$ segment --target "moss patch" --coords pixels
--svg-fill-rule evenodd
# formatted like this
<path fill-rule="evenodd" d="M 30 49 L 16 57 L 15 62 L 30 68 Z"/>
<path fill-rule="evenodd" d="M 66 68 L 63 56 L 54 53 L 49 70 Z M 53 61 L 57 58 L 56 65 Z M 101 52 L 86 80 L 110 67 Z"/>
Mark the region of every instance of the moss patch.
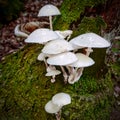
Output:
<path fill-rule="evenodd" d="M 31 46 L 27 46 L 22 50 L 14 54 L 7 57 L 5 61 L 3 61 L 0 65 L 1 70 L 0 77 L 0 112 L 1 120 L 7 119 L 10 120 L 24 120 L 22 119 L 29 120 L 35 120 L 33 119 L 40 120 L 38 119 L 45 120 L 55 120 L 55 116 L 50 114 L 46 113 L 44 109 L 45 104 L 51 99 L 53 95 L 59 92 L 65 92 L 69 94 L 72 98 L 72 102 L 71 104 L 64 107 L 63 106 L 62 113 L 62 120 L 76 120 L 80 118 L 87 120 L 88 119 L 99 120 L 99 118 L 105 120 L 109 119 L 109 111 L 113 100 L 111 96 L 112 96 L 112 83 L 110 78 L 110 74 L 108 74 L 106 78 L 97 80 L 95 78 L 87 77 L 82 77 L 81 80 L 73 85 L 68 85 L 70 84 L 65 85 L 63 81 L 63 78 L 60 74 L 57 78 L 55 83 L 51 83 L 50 81 L 50 77 L 45 77 L 45 72 L 46 74 L 44 63 L 36 60 L 37 57 L 41 50 L 42 46 L 38 45 L 29 45 Z"/>

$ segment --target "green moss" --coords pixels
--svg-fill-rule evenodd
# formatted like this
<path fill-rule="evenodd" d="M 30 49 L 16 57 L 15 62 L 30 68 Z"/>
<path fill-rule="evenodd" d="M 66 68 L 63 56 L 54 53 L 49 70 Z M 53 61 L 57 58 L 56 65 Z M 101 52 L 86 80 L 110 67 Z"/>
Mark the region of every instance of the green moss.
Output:
<path fill-rule="evenodd" d="M 95 1 L 97 0 L 64 0 L 62 4 L 60 9 L 61 15 L 55 18 L 53 24 L 54 22 L 54 29 L 57 30 L 55 29 L 63 30 L 70 29 L 70 25 L 74 22 L 80 21 L 79 20 L 82 14 L 83 15 L 85 11 L 86 6 L 87 7 L 91 7 L 92 8 L 100 4 L 106 3 L 104 2 L 107 0 L 101 0 L 103 1 L 99 0 Z M 86 24 L 84 25 L 90 25 L 88 24 L 84 23 Z"/>
<path fill-rule="evenodd" d="M 1 72 L 0 75 L 0 112 L 1 120 L 7 119 L 10 120 L 24 120 L 22 119 L 29 120 L 40 120 L 38 119 L 45 120 L 55 120 L 55 115 L 52 115 L 45 112 L 44 107 L 47 102 L 51 99 L 53 95 L 59 92 L 65 92 L 69 94 L 72 98 L 72 102 L 71 104 L 64 107 L 63 106 L 62 113 L 62 120 L 76 120 L 80 118 L 83 120 L 91 119 L 95 120 L 101 118 L 99 119 L 107 120 L 109 117 L 110 107 L 112 103 L 113 100 L 111 96 L 112 96 L 112 84 L 110 74 L 107 74 L 106 78 L 97 80 L 97 79 L 90 77 L 82 77 L 78 82 L 73 85 L 67 84 L 65 85 L 63 81 L 63 77 L 61 75 L 57 77 L 55 84 L 50 82 L 50 77 L 45 77 L 45 72 L 46 74 L 44 63 L 36 60 L 37 57 L 41 50 L 42 46 L 38 45 L 30 45 L 14 54 L 7 57 L 6 58 L 0 65 Z M 102 111 L 104 111 L 104 115 L 103 113 Z"/>
<path fill-rule="evenodd" d="M 105 22 L 103 21 L 101 17 L 97 16 L 99 17 L 84 17 L 81 22 L 78 26 L 74 31 L 73 38 L 75 36 L 89 32 L 93 32 L 97 34 L 101 34 L 100 33 L 101 28 L 105 28 L 106 26 Z"/>

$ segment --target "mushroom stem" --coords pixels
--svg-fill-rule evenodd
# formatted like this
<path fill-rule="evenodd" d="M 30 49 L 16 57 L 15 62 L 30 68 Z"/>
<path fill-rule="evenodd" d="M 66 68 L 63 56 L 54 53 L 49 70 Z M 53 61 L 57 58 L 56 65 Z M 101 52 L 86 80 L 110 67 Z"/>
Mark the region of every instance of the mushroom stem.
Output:
<path fill-rule="evenodd" d="M 75 77 L 75 81 L 78 81 L 82 75 L 83 73 L 84 68 L 83 67 L 78 69 L 77 70 Z"/>
<path fill-rule="evenodd" d="M 48 65 L 46 59 L 44 59 L 45 67 L 46 65 L 46 71 L 48 67 Z"/>
<path fill-rule="evenodd" d="M 61 110 L 59 111 L 55 114 L 56 116 L 56 120 L 60 120 L 61 118 Z"/>
<path fill-rule="evenodd" d="M 67 83 L 68 75 L 65 70 L 63 66 L 60 66 L 61 69 L 63 73 L 64 81 L 65 85 Z"/>
<path fill-rule="evenodd" d="M 79 80 L 83 73 L 84 68 L 83 67 L 81 68 L 78 69 L 78 68 L 75 69 L 76 73 L 74 71 L 75 77 L 74 75 L 74 80 L 73 81 L 75 82 Z M 93 52 L 92 48 L 88 47 L 86 50 L 85 48 L 86 54 L 84 55 L 89 56 L 91 52 Z"/>
<path fill-rule="evenodd" d="M 51 79 L 51 83 L 54 83 L 56 81 L 55 78 L 57 76 L 53 75 Z"/>
<path fill-rule="evenodd" d="M 68 35 L 67 40 L 68 41 L 70 39 L 71 35 L 72 34 Z"/>
<path fill-rule="evenodd" d="M 69 75 L 73 73 L 74 69 L 73 67 L 67 66 L 66 67 L 68 71 Z"/>
<path fill-rule="evenodd" d="M 93 53 L 93 49 L 91 47 L 87 47 L 89 48 L 85 49 L 86 52 L 86 56 L 89 56 L 92 51 Z"/>
<path fill-rule="evenodd" d="M 50 29 L 53 30 L 52 21 L 52 16 L 49 16 L 50 25 Z"/>
<path fill-rule="evenodd" d="M 82 75 L 84 68 L 78 68 L 74 69 L 74 71 L 72 73 L 72 75 L 71 73 L 68 79 L 68 81 L 70 84 L 74 84 L 77 80 L 78 81 Z"/>
<path fill-rule="evenodd" d="M 68 80 L 68 81 L 71 85 L 73 83 L 76 72 L 74 68 L 75 67 L 66 66 L 67 69 L 69 73 Z"/>

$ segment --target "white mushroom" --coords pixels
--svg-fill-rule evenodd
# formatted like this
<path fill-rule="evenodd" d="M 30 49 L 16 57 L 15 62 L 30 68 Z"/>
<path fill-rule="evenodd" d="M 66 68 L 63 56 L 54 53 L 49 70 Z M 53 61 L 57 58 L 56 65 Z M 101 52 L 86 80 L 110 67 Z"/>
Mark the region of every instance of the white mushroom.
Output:
<path fill-rule="evenodd" d="M 48 113 L 55 113 L 55 114 L 60 111 L 61 108 L 62 107 L 55 104 L 50 100 L 45 106 L 45 111 Z"/>
<path fill-rule="evenodd" d="M 67 30 L 61 31 L 57 30 L 55 31 L 60 37 L 61 38 L 65 38 L 63 39 L 67 38 L 67 40 L 69 40 L 73 32 L 72 30 Z"/>
<path fill-rule="evenodd" d="M 65 93 L 61 92 L 63 93 L 58 93 L 52 97 L 52 101 L 54 104 L 59 106 L 60 107 L 64 107 L 62 106 L 67 105 L 71 103 L 71 98 L 69 94 Z"/>
<path fill-rule="evenodd" d="M 21 31 L 20 29 L 20 25 L 17 25 L 14 30 L 14 34 L 18 37 L 22 37 L 27 38 L 28 37 L 28 33 L 27 35 L 26 33 Z"/>
<path fill-rule="evenodd" d="M 47 43 L 42 50 L 43 53 L 48 54 L 58 54 L 64 52 L 70 51 L 74 49 L 70 43 L 63 39 L 57 39 L 59 40 L 54 40 Z"/>
<path fill-rule="evenodd" d="M 75 40 L 70 40 L 69 42 L 72 46 L 74 48 L 74 52 L 77 52 L 79 48 L 80 49 L 85 48 L 76 44 L 74 44 Z"/>
<path fill-rule="evenodd" d="M 86 51 L 88 52 L 86 53 L 88 57 L 89 55 L 92 50 L 91 48 L 105 48 L 110 46 L 110 43 L 106 40 L 100 36 L 94 33 L 86 33 L 81 35 L 80 35 L 72 39 L 71 42 L 72 43 L 76 45 L 82 47 L 86 47 L 90 49 Z"/>
<path fill-rule="evenodd" d="M 71 42 L 75 41 L 73 42 L 75 43 L 73 44 L 78 45 L 82 47 L 86 47 L 99 48 L 103 48 L 111 46 L 110 45 L 110 43 L 106 40 L 100 36 L 94 33 L 86 33 L 81 35 L 80 35 L 72 39 Z"/>
<path fill-rule="evenodd" d="M 65 52 L 63 53 L 62 53 L 52 56 L 47 59 L 47 63 L 51 65 L 61 66 L 65 66 L 70 64 L 76 62 L 78 59 L 74 53 L 70 52 Z"/>
<path fill-rule="evenodd" d="M 45 59 L 46 55 L 44 53 L 40 53 L 37 58 L 39 61 L 44 61 L 46 68 L 47 70 L 48 66 L 48 65 L 46 61 L 46 57 Z"/>
<path fill-rule="evenodd" d="M 93 65 L 95 63 L 93 59 L 81 53 L 76 53 L 75 55 L 77 56 L 78 60 L 75 62 L 69 65 L 69 66 L 78 68 L 81 67 L 87 67 Z"/>
<path fill-rule="evenodd" d="M 52 114 L 54 113 L 56 115 L 56 119 L 59 120 L 61 119 L 61 110 L 64 105 L 67 105 L 71 103 L 71 98 L 69 94 L 65 93 L 58 93 L 51 98 L 53 99 L 49 101 L 45 106 L 45 111 Z"/>
<path fill-rule="evenodd" d="M 68 81 L 71 85 L 72 84 L 79 80 L 81 76 L 85 66 L 86 67 L 93 65 L 95 63 L 94 60 L 87 56 L 81 53 L 76 53 L 76 55 L 78 59 L 77 61 L 69 65 L 69 66 L 73 68 L 73 69 L 68 79 Z"/>
<path fill-rule="evenodd" d="M 60 15 L 61 14 L 59 10 L 56 6 L 49 4 L 48 4 L 44 6 L 39 10 L 38 16 L 40 17 L 43 16 L 49 16 L 50 25 L 50 29 L 53 29 L 52 24 L 52 16 L 56 15 Z"/>
<path fill-rule="evenodd" d="M 74 53 L 70 52 L 63 52 L 65 53 L 61 53 L 48 58 L 47 61 L 48 64 L 53 65 L 60 66 L 61 69 L 63 73 L 64 78 L 64 82 L 66 83 L 68 78 L 68 75 L 65 70 L 63 66 L 66 66 L 77 61 L 78 59 Z"/>
<path fill-rule="evenodd" d="M 55 82 L 55 78 L 57 74 L 58 76 L 61 72 L 59 70 L 53 69 L 55 70 L 49 70 L 51 71 L 47 72 L 45 76 L 52 76 L 51 82 L 54 83 Z"/>
<path fill-rule="evenodd" d="M 41 28 L 42 29 L 37 29 L 30 34 L 26 40 L 25 38 L 25 42 L 30 43 L 34 43 L 45 44 L 47 42 L 51 40 L 54 40 L 60 37 L 53 31 L 49 29 Z"/>

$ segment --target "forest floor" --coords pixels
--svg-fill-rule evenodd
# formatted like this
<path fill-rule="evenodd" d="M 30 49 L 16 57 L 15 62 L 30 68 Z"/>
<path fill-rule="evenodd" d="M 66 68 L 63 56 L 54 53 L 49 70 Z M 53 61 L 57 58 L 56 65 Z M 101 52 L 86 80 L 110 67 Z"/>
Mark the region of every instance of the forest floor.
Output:
<path fill-rule="evenodd" d="M 22 48 L 25 46 L 24 39 L 25 38 L 19 38 L 14 35 L 14 29 L 17 24 L 24 24 L 28 22 L 34 21 L 38 21 L 43 22 L 44 19 L 44 21 L 48 21 L 47 19 L 39 18 L 37 16 L 39 9 L 46 4 L 50 3 L 53 4 L 58 7 L 61 5 L 62 1 L 63 0 L 43 0 L 45 1 L 40 0 L 38 3 L 38 0 L 28 0 L 25 5 L 24 8 L 25 8 L 24 12 L 21 12 L 18 19 L 15 20 L 6 25 L 4 25 L 0 31 L 0 61 L 5 59 L 5 56 L 12 53 L 16 52 L 17 50 Z M 112 64 L 112 65 L 120 63 L 120 25 L 118 21 L 115 21 L 116 17 L 120 22 L 120 12 L 118 12 L 120 7 L 120 2 L 119 0 L 115 0 L 108 4 L 113 4 L 111 7 L 107 6 L 109 9 L 105 12 L 103 16 L 108 26 L 105 32 L 112 37 L 110 41 L 111 41 L 112 44 L 110 48 L 108 49 L 106 58 L 106 62 L 108 65 L 108 66 Z M 116 68 L 113 68 L 112 70 L 113 74 L 114 90 L 115 90 L 114 95 L 116 99 L 115 104 L 111 113 L 111 117 L 110 120 L 120 120 L 120 73 L 116 73 Z M 117 16 L 116 14 L 117 12 Z"/>

